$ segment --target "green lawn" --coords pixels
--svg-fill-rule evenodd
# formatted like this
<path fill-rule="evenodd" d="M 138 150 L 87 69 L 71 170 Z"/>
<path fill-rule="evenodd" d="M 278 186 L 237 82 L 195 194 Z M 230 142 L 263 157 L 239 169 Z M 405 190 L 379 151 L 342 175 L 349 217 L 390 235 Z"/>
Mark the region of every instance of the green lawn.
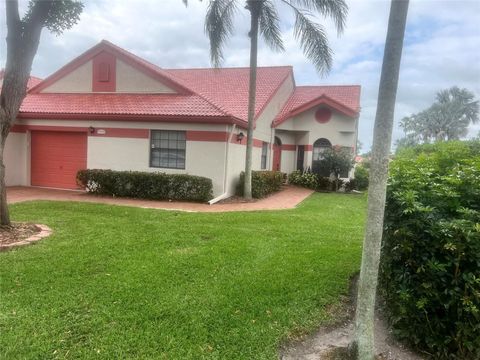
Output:
<path fill-rule="evenodd" d="M 92 358 L 135 359 L 276 359 L 280 343 L 290 336 L 313 329 L 332 320 L 331 305 L 338 304 L 341 295 L 347 293 L 349 277 L 359 269 L 366 202 L 364 196 L 336 194 L 314 194 L 294 210 L 213 214 L 186 213 L 103 205 L 44 201 L 11 205 L 13 220 L 48 224 L 54 231 L 53 235 L 35 245 L 0 254 L 1 295 L 0 304 L 0 359 L 88 359 Z"/>

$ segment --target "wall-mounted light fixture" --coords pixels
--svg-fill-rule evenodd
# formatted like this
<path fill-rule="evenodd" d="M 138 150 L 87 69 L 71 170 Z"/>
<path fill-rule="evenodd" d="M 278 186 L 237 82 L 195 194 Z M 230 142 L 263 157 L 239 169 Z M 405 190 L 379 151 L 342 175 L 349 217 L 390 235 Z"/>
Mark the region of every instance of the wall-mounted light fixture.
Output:
<path fill-rule="evenodd" d="M 91 125 L 88 129 L 90 134 L 94 134 L 95 132 L 95 128 L 92 126 Z"/>
<path fill-rule="evenodd" d="M 242 132 L 241 132 L 237 134 L 237 142 L 242 142 L 242 141 L 244 137 L 244 133 Z"/>

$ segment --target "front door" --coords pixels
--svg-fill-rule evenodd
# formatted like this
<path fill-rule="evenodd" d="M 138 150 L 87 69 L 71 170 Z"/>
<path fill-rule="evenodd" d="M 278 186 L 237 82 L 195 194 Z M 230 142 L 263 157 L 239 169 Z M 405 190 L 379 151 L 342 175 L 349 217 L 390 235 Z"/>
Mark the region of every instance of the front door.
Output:
<path fill-rule="evenodd" d="M 296 169 L 302 171 L 304 170 L 304 160 L 305 146 L 303 145 L 298 145 L 297 156 L 297 164 Z"/>
<path fill-rule="evenodd" d="M 275 137 L 275 141 L 273 147 L 273 165 L 272 170 L 275 171 L 280 171 L 281 167 L 281 150 L 282 152 L 281 145 L 282 147 L 280 139 L 277 137 Z"/>

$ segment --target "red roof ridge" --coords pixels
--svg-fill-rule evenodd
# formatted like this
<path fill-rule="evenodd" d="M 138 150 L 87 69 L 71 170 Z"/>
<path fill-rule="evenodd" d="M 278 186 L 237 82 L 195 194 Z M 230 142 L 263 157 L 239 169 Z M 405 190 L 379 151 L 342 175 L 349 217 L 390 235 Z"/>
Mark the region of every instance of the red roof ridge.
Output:
<path fill-rule="evenodd" d="M 215 68 L 201 67 L 181 68 L 162 68 L 163 70 L 168 71 L 174 71 L 178 70 L 180 71 L 187 70 L 185 71 L 192 70 L 214 70 L 212 71 L 219 70 L 229 70 L 244 69 L 248 69 L 251 67 L 245 66 L 240 66 L 238 67 L 235 66 L 231 67 L 221 67 Z M 272 68 L 290 68 L 294 69 L 292 65 L 277 65 L 275 66 L 257 66 L 257 70 L 259 68 L 265 69 Z"/>
<path fill-rule="evenodd" d="M 309 88 L 328 87 L 357 87 L 361 88 L 361 85 L 357 84 L 350 84 L 352 85 L 347 84 L 337 85 L 332 85 L 329 84 L 325 85 L 302 85 L 296 86 L 296 89 L 301 88 Z"/>

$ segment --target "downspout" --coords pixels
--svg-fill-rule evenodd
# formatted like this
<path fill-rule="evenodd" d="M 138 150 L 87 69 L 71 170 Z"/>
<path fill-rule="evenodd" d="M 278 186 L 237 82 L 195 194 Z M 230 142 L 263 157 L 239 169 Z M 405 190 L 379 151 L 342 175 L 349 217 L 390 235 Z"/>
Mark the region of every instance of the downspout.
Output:
<path fill-rule="evenodd" d="M 233 126 L 227 140 L 225 152 L 225 159 L 224 176 L 223 189 L 223 193 L 217 197 L 209 201 L 209 205 L 212 205 L 225 198 L 228 197 L 227 184 L 228 169 L 229 151 L 230 144 L 233 138 L 236 128 L 236 124 L 233 124 Z"/>

